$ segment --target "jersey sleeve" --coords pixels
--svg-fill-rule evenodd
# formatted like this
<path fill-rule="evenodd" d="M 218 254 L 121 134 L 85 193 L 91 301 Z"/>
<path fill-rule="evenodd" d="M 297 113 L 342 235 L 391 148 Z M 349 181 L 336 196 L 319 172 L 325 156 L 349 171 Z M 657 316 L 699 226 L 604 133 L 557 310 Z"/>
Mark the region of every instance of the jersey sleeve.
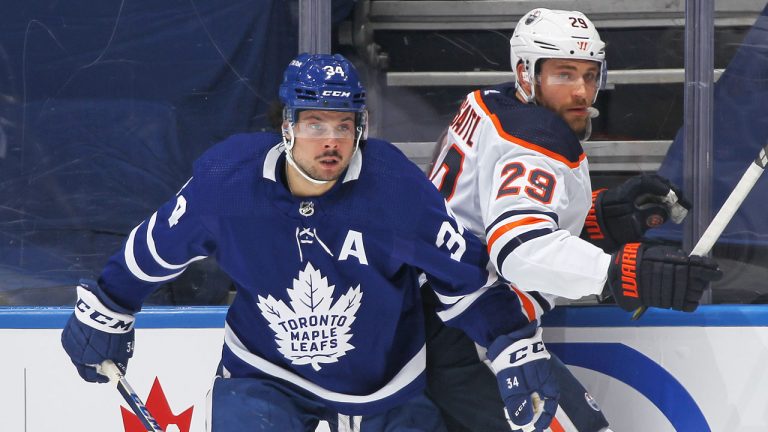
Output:
<path fill-rule="evenodd" d="M 422 201 L 422 213 L 416 225 L 416 247 L 413 254 L 413 264 L 424 271 L 426 277 L 438 300 L 437 315 L 447 324 L 461 329 L 482 346 L 486 346 L 500 335 L 508 333 L 528 322 L 524 315 L 515 315 L 516 319 L 510 319 L 510 311 L 521 309 L 520 300 L 505 281 L 499 279 L 495 270 L 489 261 L 485 247 L 479 239 L 457 221 L 439 192 L 427 182 L 429 190 Z"/>
<path fill-rule="evenodd" d="M 583 157 L 567 156 L 554 145 L 542 145 L 500 132 L 490 124 L 485 124 L 491 131 L 486 131 L 482 145 L 486 146 L 477 159 L 482 171 L 490 174 L 478 177 L 481 209 L 489 256 L 501 275 L 521 290 L 545 293 L 572 299 L 602 292 L 611 256 L 578 237 L 589 202 L 588 168 Z M 532 136 L 546 143 L 560 143 L 571 138 L 565 135 L 560 127 L 538 129 Z"/>
<path fill-rule="evenodd" d="M 212 236 L 204 225 L 202 211 L 203 205 L 201 197 L 196 194 L 198 179 L 192 177 L 178 193 L 132 230 L 122 248 L 110 258 L 99 279 L 99 285 L 109 297 L 122 306 L 134 311 L 138 311 L 146 297 L 161 285 L 176 278 L 193 262 L 204 258 L 212 254 L 215 248 Z"/>

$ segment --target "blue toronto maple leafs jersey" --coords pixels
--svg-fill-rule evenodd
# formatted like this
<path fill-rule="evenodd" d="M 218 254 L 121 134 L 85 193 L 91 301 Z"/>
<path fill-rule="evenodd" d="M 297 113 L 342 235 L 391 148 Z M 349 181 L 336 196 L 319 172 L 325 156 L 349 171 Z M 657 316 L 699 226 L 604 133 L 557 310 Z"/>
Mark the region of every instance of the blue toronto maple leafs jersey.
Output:
<path fill-rule="evenodd" d="M 444 199 L 419 169 L 391 144 L 373 139 L 354 155 L 343 177 L 323 196 L 308 198 L 293 197 L 284 183 L 285 158 L 279 135 L 264 133 L 236 135 L 210 149 L 194 164 L 193 176 L 176 195 L 132 231 L 122 250 L 112 256 L 99 281 L 103 291 L 118 303 L 136 312 L 155 287 L 178 276 L 191 262 L 213 255 L 234 283 L 238 292 L 227 313 L 222 365 L 231 377 L 268 377 L 286 381 L 322 399 L 339 412 L 347 414 L 370 414 L 387 409 L 423 390 L 426 348 L 418 276 L 423 270 L 442 303 L 439 314 L 443 320 L 464 330 L 480 344 L 486 345 L 499 335 L 510 332 L 515 325 L 504 318 L 517 302 L 507 286 L 494 285 L 496 279 L 483 245 L 449 215 Z"/>

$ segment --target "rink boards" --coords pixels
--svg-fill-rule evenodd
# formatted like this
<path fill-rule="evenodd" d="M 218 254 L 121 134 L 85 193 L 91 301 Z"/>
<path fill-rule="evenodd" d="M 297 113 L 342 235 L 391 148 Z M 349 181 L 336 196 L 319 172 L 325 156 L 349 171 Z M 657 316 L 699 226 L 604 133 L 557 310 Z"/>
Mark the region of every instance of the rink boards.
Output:
<path fill-rule="evenodd" d="M 629 320 L 629 315 L 613 307 L 561 307 L 546 317 L 545 339 L 550 350 L 557 353 L 592 393 L 617 432 L 714 431 L 767 431 L 768 423 L 768 307 L 737 305 L 702 307 L 694 315 L 649 310 L 638 323 Z M 127 406 L 112 386 L 84 383 L 79 377 L 59 344 L 60 332 L 72 309 L 0 308 L 0 410 L 3 432 L 96 431 L 140 432 L 135 419 L 121 408 Z M 130 363 L 128 378 L 139 395 L 143 397 L 168 432 L 203 431 L 206 412 L 205 398 L 221 351 L 225 308 L 208 307 L 200 308 L 147 308 L 137 319 L 137 351 Z"/>

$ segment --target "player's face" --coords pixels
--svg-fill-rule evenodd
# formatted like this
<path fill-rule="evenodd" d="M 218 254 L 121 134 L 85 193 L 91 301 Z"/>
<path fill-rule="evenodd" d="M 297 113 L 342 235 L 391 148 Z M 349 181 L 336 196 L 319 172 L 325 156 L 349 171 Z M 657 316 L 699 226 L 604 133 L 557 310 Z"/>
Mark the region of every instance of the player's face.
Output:
<path fill-rule="evenodd" d="M 585 60 L 546 59 L 539 64 L 536 97 L 538 104 L 555 112 L 563 118 L 574 132 L 580 135 L 584 133 L 589 120 L 587 108 L 591 106 L 598 88 L 600 76 L 600 69 L 597 62 Z"/>
<path fill-rule="evenodd" d="M 326 181 L 338 179 L 349 164 L 354 150 L 355 128 L 355 113 L 347 112 L 309 110 L 299 112 L 298 119 L 294 126 L 295 141 L 293 151 L 293 157 L 298 166 L 314 179 Z"/>

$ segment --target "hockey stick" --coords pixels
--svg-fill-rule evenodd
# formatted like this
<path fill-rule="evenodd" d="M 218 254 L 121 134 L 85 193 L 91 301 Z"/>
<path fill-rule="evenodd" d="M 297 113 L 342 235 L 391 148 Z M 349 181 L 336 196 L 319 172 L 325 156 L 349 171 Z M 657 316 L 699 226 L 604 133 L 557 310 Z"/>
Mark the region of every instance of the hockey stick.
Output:
<path fill-rule="evenodd" d="M 762 174 L 768 164 L 768 157 L 766 153 L 768 150 L 768 144 L 760 150 L 759 155 L 749 166 L 735 187 L 709 225 L 689 255 L 702 256 L 708 254 L 734 215 Z M 647 306 L 641 306 L 635 310 L 631 319 L 638 320 L 647 309 Z"/>
<path fill-rule="evenodd" d="M 109 377 L 111 383 L 116 383 L 118 390 L 133 412 L 138 418 L 147 431 L 152 432 L 164 432 L 159 424 L 150 413 L 142 400 L 132 388 L 118 367 L 110 360 L 106 360 L 97 366 L 98 373 Z"/>

